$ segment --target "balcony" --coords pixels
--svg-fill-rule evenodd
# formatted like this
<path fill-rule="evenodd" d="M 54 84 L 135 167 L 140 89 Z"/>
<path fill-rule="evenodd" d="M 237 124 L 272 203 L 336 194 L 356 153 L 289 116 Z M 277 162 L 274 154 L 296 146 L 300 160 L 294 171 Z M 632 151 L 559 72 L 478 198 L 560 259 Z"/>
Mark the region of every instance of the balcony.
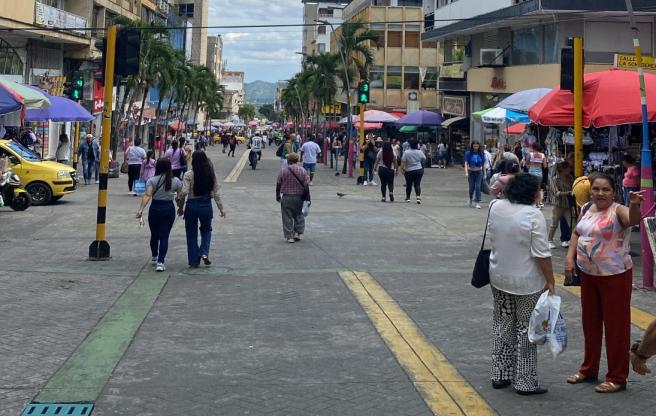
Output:
<path fill-rule="evenodd" d="M 467 79 L 465 70 L 462 62 L 452 62 L 450 63 L 445 63 L 440 66 L 440 70 L 438 82 L 438 89 L 442 91 L 467 91 Z"/>
<path fill-rule="evenodd" d="M 43 4 L 37 1 L 35 4 L 35 25 L 46 27 L 88 28 L 87 19 L 60 9 Z M 83 30 L 70 29 L 64 31 L 83 36 L 87 36 L 87 31 Z"/>
<path fill-rule="evenodd" d="M 424 32 L 428 31 L 433 30 L 435 21 L 435 16 L 434 12 L 432 13 L 426 14 L 424 17 Z"/>

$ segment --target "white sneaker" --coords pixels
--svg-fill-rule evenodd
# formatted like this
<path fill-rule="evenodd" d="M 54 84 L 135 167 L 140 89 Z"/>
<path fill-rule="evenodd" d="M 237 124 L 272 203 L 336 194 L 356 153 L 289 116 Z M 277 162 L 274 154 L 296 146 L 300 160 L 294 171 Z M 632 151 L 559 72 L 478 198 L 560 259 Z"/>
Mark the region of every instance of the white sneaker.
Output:
<path fill-rule="evenodd" d="M 374 181 L 371 181 L 370 184 L 370 186 L 375 186 L 378 184 Z"/>
<path fill-rule="evenodd" d="M 294 235 L 294 239 L 295 241 L 299 241 L 302 240 L 302 234 L 295 233 Z"/>
<path fill-rule="evenodd" d="M 555 243 L 553 241 L 549 241 L 549 243 L 548 244 L 550 249 L 555 249 L 557 247 Z"/>
<path fill-rule="evenodd" d="M 157 262 L 158 258 L 159 257 L 155 256 L 151 258 L 151 263 L 153 266 L 157 265 L 158 261 Z"/>
<path fill-rule="evenodd" d="M 156 266 L 156 272 L 162 272 L 166 270 L 165 264 L 163 263 L 158 262 Z"/>
<path fill-rule="evenodd" d="M 294 238 L 288 238 L 287 241 L 289 243 L 293 243 L 295 242 Z"/>
<path fill-rule="evenodd" d="M 368 181 L 365 180 L 363 184 L 363 186 L 368 186 Z"/>
<path fill-rule="evenodd" d="M 481 209 L 481 205 L 477 203 L 475 206 L 476 209 Z"/>
<path fill-rule="evenodd" d="M 97 180 L 95 180 L 95 184 L 99 184 L 99 181 Z"/>
<path fill-rule="evenodd" d="M 562 247 L 564 248 L 568 248 L 569 246 L 569 241 L 563 241 L 561 244 Z"/>

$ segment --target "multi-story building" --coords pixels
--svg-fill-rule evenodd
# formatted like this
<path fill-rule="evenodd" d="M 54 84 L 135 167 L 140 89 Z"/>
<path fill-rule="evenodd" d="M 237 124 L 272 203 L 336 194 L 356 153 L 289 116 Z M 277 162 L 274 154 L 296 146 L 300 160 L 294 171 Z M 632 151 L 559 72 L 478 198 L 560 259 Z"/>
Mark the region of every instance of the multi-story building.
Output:
<path fill-rule="evenodd" d="M 205 65 L 207 57 L 207 47 L 208 33 L 207 29 L 208 23 L 208 6 L 209 0 L 177 0 L 178 15 L 186 19 L 188 24 L 186 44 L 185 50 L 189 52 L 188 56 L 191 62 L 198 65 Z"/>
<path fill-rule="evenodd" d="M 304 26 L 303 33 L 302 53 L 308 55 L 313 55 L 330 51 L 331 50 L 330 41 L 331 41 L 332 27 L 338 27 L 342 22 L 342 12 L 344 8 L 348 3 L 348 0 L 334 0 L 330 1 L 302 0 L 304 7 L 304 24 L 309 26 Z M 318 21 L 326 21 L 333 25 L 313 25 Z"/>
<path fill-rule="evenodd" d="M 283 111 L 282 99 L 282 95 L 285 90 L 287 87 L 287 82 L 283 81 L 278 81 L 276 85 L 276 89 L 274 105 L 274 111 L 279 112 Z"/>
<path fill-rule="evenodd" d="M 582 2 L 562 0 L 424 0 L 426 30 L 422 35 L 422 41 L 438 41 L 443 45 L 444 61 L 440 71 L 439 88 L 443 100 L 442 111 L 454 115 L 465 117 L 476 111 L 493 106 L 509 94 L 530 88 L 558 86 L 560 78 L 560 57 L 562 48 L 568 46 L 568 39 L 574 36 L 584 36 L 586 72 L 603 70 L 612 67 L 615 53 L 633 53 L 633 36 L 623 1 L 599 0 L 586 2 L 582 11 Z M 643 53 L 650 55 L 654 53 L 656 11 L 652 0 L 633 0 Z M 470 122 L 470 137 L 481 140 L 485 137 L 484 125 L 477 122 Z"/>
<path fill-rule="evenodd" d="M 215 36 L 208 36 L 207 41 L 207 54 L 206 65 L 212 72 L 221 84 L 221 78 L 223 66 L 223 41 L 220 35 Z"/>
<path fill-rule="evenodd" d="M 224 90 L 224 103 L 220 118 L 229 120 L 234 116 L 238 114 L 240 106 L 244 103 L 245 94 L 244 83 L 245 73 L 240 71 L 223 71 L 221 79 Z"/>
<path fill-rule="evenodd" d="M 167 20 L 168 15 L 172 6 L 172 0 L 141 0 L 141 11 L 140 16 L 143 21 L 150 23 L 159 23 L 165 25 Z"/>
<path fill-rule="evenodd" d="M 367 107 L 394 111 L 414 111 L 420 108 L 429 109 L 439 108 L 440 102 L 437 91 L 437 73 L 441 58 L 435 41 L 421 41 L 420 36 L 423 26 L 423 15 L 421 7 L 421 0 L 353 0 L 343 11 L 344 23 L 360 19 L 369 23 L 369 28 L 378 35 L 378 42 L 368 45 L 373 48 L 374 62 L 369 71 L 370 91 L 370 103 Z M 331 51 L 338 53 L 336 43 L 332 42 Z M 338 95 L 337 101 L 346 102 L 345 96 Z M 355 88 L 358 80 L 352 80 L 351 89 Z M 335 29 L 338 37 L 341 33 L 342 27 Z"/>

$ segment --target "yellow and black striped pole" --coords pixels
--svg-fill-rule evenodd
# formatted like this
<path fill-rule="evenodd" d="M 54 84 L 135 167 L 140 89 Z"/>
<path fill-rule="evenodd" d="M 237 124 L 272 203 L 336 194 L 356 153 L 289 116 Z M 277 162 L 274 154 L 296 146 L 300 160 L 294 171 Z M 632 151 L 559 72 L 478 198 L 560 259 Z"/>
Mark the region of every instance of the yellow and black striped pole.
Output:
<path fill-rule="evenodd" d="M 358 182 L 362 181 L 364 183 L 365 174 L 364 161 L 365 157 L 365 153 L 362 149 L 365 143 L 365 114 L 366 105 L 360 102 L 359 107 L 359 115 L 360 119 L 359 132 L 359 144 L 360 148 L 359 159 L 359 175 Z"/>
<path fill-rule="evenodd" d="M 91 244 L 89 248 L 89 260 L 108 260 L 110 257 L 110 248 L 109 243 L 105 240 L 106 236 L 106 218 L 108 183 L 109 161 L 109 152 L 111 132 L 111 123 L 115 58 L 115 53 L 117 34 L 117 25 L 108 26 L 107 35 L 104 79 L 104 103 L 102 123 L 102 136 L 100 144 L 100 164 L 97 212 L 96 239 Z"/>

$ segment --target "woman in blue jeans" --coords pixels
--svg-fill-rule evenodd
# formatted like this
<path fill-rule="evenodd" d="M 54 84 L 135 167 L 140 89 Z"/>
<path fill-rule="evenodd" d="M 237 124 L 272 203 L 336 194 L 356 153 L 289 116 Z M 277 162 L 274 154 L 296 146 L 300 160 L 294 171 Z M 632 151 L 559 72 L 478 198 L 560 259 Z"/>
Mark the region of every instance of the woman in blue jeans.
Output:
<path fill-rule="evenodd" d="M 191 268 L 199 267 L 201 260 L 206 265 L 211 265 L 209 254 L 211 239 L 213 212 L 211 202 L 215 201 L 221 217 L 226 217 L 219 194 L 219 185 L 212 165 L 207 157 L 206 153 L 202 151 L 195 151 L 192 155 L 192 171 L 186 172 L 183 178 L 183 186 L 178 198 L 178 215 L 184 215 L 188 256 L 188 263 Z M 200 246 L 198 242 L 198 233 L 200 229 Z"/>
<path fill-rule="evenodd" d="M 473 141 L 470 146 L 470 150 L 465 153 L 465 175 L 468 179 L 469 187 L 469 206 L 471 207 L 474 202 L 476 209 L 480 209 L 482 181 L 486 174 L 485 161 L 485 155 L 480 143 Z"/>
<path fill-rule="evenodd" d="M 148 215 L 148 224 L 151 232 L 150 245 L 152 258 L 152 262 L 156 267 L 156 272 L 162 272 L 166 270 L 165 263 L 165 259 L 168 249 L 168 242 L 170 233 L 175 220 L 175 209 L 173 201 L 176 195 L 182 189 L 182 182 L 172 174 L 171 163 L 168 158 L 162 158 L 157 161 L 155 169 L 155 175 L 148 179 L 146 186 L 146 191 L 142 199 L 140 208 L 135 217 L 142 218 L 143 212 L 148 203 L 152 200 Z"/>

